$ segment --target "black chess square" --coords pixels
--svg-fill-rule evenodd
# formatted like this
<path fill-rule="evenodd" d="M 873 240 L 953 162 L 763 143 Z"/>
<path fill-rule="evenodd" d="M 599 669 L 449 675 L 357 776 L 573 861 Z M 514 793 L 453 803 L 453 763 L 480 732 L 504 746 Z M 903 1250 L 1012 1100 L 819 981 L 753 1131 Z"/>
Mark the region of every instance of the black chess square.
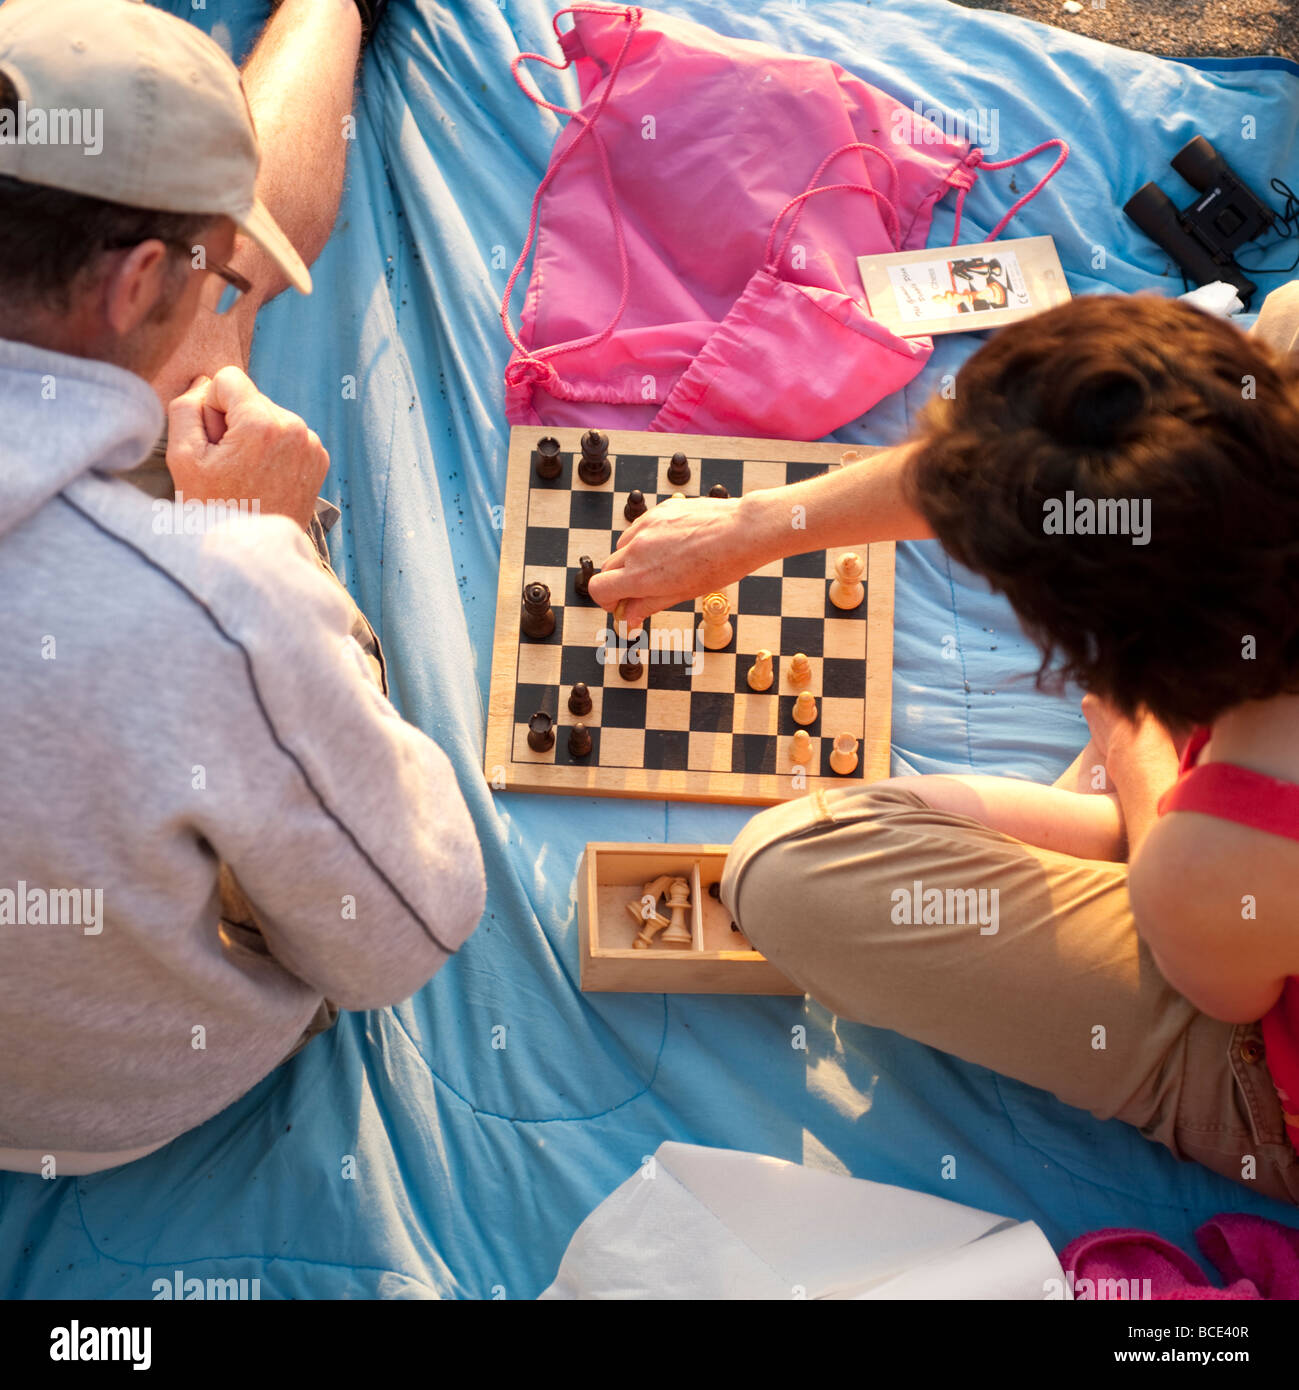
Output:
<path fill-rule="evenodd" d="M 828 471 L 826 465 L 809 462 L 791 462 L 787 463 L 787 484 L 805 481 L 821 476 Z"/>
<path fill-rule="evenodd" d="M 596 614 L 599 610 L 599 606 L 588 595 L 584 597 L 578 594 L 575 586 L 581 572 L 578 567 L 570 567 L 566 577 L 564 600 L 565 606 L 580 608 L 589 608 Z M 594 572 L 599 573 L 602 557 L 590 556 L 596 568 Z"/>
<path fill-rule="evenodd" d="M 691 693 L 689 724 L 690 731 L 703 732 L 731 732 L 733 728 L 734 712 L 734 700 L 732 695 L 722 692 L 695 691 Z"/>
<path fill-rule="evenodd" d="M 743 487 L 743 460 L 703 458 L 700 463 L 699 478 L 699 496 L 706 496 L 711 488 L 718 483 L 724 485 L 731 497 L 739 497 Z"/>
<path fill-rule="evenodd" d="M 765 616 L 779 616 L 782 608 L 781 599 L 782 593 L 780 576 L 767 576 L 751 575 L 740 579 L 738 585 L 736 606 L 738 613 Z"/>
<path fill-rule="evenodd" d="M 598 649 L 594 644 L 590 647 L 565 645 L 562 650 L 560 665 L 560 683 L 567 688 L 578 682 L 585 682 L 591 689 L 603 686 L 604 668 L 598 660 Z"/>
<path fill-rule="evenodd" d="M 665 650 L 655 654 L 655 659 L 648 664 L 648 684 L 651 689 L 674 690 L 690 690 L 692 682 L 692 674 L 689 666 L 684 659 L 678 659 L 684 655 L 675 651 Z"/>
<path fill-rule="evenodd" d="M 779 650 L 782 655 L 801 653 L 811 656 L 822 656 L 824 645 L 824 626 L 822 620 L 814 618 L 781 617 L 781 641 Z"/>
<path fill-rule="evenodd" d="M 852 659 L 825 657 L 822 666 L 821 694 L 825 696 L 841 698 L 863 698 L 865 689 L 866 662 Z"/>
<path fill-rule="evenodd" d="M 575 766 L 594 766 L 599 764 L 600 728 L 587 723 L 587 727 L 592 740 L 591 752 L 582 757 L 574 757 L 569 751 L 569 738 L 573 724 L 580 721 L 565 709 L 565 718 L 567 722 L 561 726 L 556 725 L 555 761 L 556 765 Z"/>
<path fill-rule="evenodd" d="M 826 559 L 823 549 L 805 554 L 786 557 L 781 563 L 782 574 L 792 577 L 825 579 Z"/>
<path fill-rule="evenodd" d="M 646 724 L 647 690 L 614 686 L 605 686 L 603 691 L 601 721 L 602 726 L 643 729 Z"/>
<path fill-rule="evenodd" d="M 558 455 L 561 465 L 561 471 L 553 478 L 544 478 L 537 473 L 536 468 L 539 458 L 538 452 L 534 449 L 531 456 L 530 486 L 538 489 L 563 490 L 570 485 L 572 466 L 572 457 L 570 453 L 562 452 Z"/>
<path fill-rule="evenodd" d="M 644 767 L 656 769 L 684 770 L 688 767 L 689 734 L 688 730 L 671 730 L 647 729 L 645 733 Z"/>
<path fill-rule="evenodd" d="M 828 580 L 826 584 L 826 595 L 824 617 L 828 619 L 850 619 L 857 618 L 864 619 L 867 613 L 867 607 L 869 588 L 865 583 L 862 601 L 855 609 L 842 609 L 833 604 L 829 596 L 829 591 L 832 581 Z"/>
<path fill-rule="evenodd" d="M 762 773 L 771 774 L 776 771 L 777 742 L 766 735 L 737 734 L 733 736 L 732 747 L 731 772 L 736 773 Z"/>
<path fill-rule="evenodd" d="M 529 526 L 525 538 L 524 562 L 525 572 L 530 567 L 552 567 L 565 568 L 568 560 L 568 532 L 565 528 Z"/>
<path fill-rule="evenodd" d="M 526 683 L 520 683 L 515 687 L 514 724 L 527 724 L 533 714 L 543 710 L 554 718 L 557 716 L 558 692 L 554 686 Z"/>
<path fill-rule="evenodd" d="M 830 763 L 830 756 L 833 751 L 834 737 L 826 737 L 821 740 L 819 759 L 819 774 L 828 779 L 847 783 L 864 777 L 864 761 L 860 744 L 858 748 L 859 761 L 853 772 L 849 774 L 843 774 L 836 772 Z"/>
<path fill-rule="evenodd" d="M 796 696 L 778 696 L 778 714 L 777 729 L 779 737 L 790 739 L 799 728 L 804 728 L 811 736 L 815 737 L 821 733 L 821 701 L 817 699 L 817 716 L 810 724 L 799 725 L 792 717 Z"/>
<path fill-rule="evenodd" d="M 658 484 L 658 458 L 646 456 L 618 454 L 614 464 L 614 486 L 616 491 L 624 494 L 639 488 L 649 500 L 655 496 Z"/>
<path fill-rule="evenodd" d="M 551 633 L 546 638 L 534 638 L 527 635 L 520 630 L 520 648 L 530 645 L 562 645 L 564 608 L 562 603 L 553 600 L 552 609 L 555 619 L 555 626 Z M 520 614 L 522 614 L 522 604 L 520 604 Z"/>
<path fill-rule="evenodd" d="M 572 493 L 570 501 L 570 525 L 572 529 L 585 530 L 613 530 L 613 495 L 611 491 L 579 490 Z M 591 557 L 599 563 L 606 557 Z"/>

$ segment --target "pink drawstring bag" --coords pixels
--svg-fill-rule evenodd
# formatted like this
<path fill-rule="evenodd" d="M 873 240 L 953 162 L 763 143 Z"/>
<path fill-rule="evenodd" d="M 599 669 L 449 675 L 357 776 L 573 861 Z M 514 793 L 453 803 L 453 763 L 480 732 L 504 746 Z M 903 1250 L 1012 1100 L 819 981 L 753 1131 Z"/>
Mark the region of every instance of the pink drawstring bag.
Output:
<path fill-rule="evenodd" d="M 856 256 L 926 246 L 934 204 L 952 186 L 959 190 L 956 216 L 979 167 L 1006 168 L 1055 143 L 1062 151 L 1051 170 L 1000 222 L 993 238 L 1068 158 L 1062 141 L 1048 141 L 1014 160 L 986 163 L 979 151 L 825 59 L 786 54 L 761 43 L 722 37 L 695 23 L 635 7 L 579 4 L 557 12 L 553 23 L 564 61 L 520 53 L 511 67 L 517 82 L 538 105 L 569 117 L 533 201 L 528 239 L 506 287 L 500 316 L 514 349 L 505 374 L 507 417 L 512 423 L 814 439 L 838 429 L 914 378 L 933 350 L 930 338 L 902 339 L 871 318 L 860 290 Z M 523 85 L 519 65 L 526 60 L 576 69 L 583 101 L 577 112 L 546 102 Z M 517 335 L 509 320 L 509 299 L 535 242 L 536 254 Z M 558 21 L 571 13 L 575 27 L 560 35 Z"/>

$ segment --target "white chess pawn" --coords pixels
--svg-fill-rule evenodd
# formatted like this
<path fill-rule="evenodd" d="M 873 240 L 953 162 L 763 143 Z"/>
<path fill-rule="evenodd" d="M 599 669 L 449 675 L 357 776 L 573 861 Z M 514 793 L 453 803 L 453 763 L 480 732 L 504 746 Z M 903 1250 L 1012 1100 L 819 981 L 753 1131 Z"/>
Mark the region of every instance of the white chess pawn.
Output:
<path fill-rule="evenodd" d="M 856 609 L 862 602 L 866 592 L 861 577 L 865 569 L 860 555 L 854 552 L 844 552 L 835 563 L 835 579 L 830 582 L 829 597 L 832 604 L 842 610 Z"/>
<path fill-rule="evenodd" d="M 800 764 L 808 764 L 812 757 L 812 749 L 811 738 L 806 729 L 801 728 L 794 732 L 791 753 L 791 757 L 794 762 Z"/>
<path fill-rule="evenodd" d="M 747 676 L 747 681 L 750 688 L 755 691 L 766 691 L 771 687 L 774 678 L 773 674 L 772 653 L 765 649 L 760 649 L 756 654 L 754 664 L 749 670 Z"/>
<path fill-rule="evenodd" d="M 798 653 L 791 658 L 787 668 L 788 680 L 793 686 L 804 686 L 810 682 L 812 674 L 809 658 L 804 653 Z"/>
<path fill-rule="evenodd" d="M 733 627 L 729 620 L 730 602 L 723 593 L 711 593 L 703 598 L 702 609 L 701 639 L 706 650 L 718 650 L 726 647 L 732 639 Z"/>
<path fill-rule="evenodd" d="M 835 738 L 829 761 L 832 770 L 837 774 L 846 776 L 854 772 L 858 764 L 857 740 L 851 733 L 843 733 Z"/>
<path fill-rule="evenodd" d="M 800 692 L 796 698 L 793 709 L 793 720 L 800 725 L 808 725 L 816 720 L 818 713 L 815 699 L 811 692 L 805 690 Z"/>
<path fill-rule="evenodd" d="M 671 883 L 666 901 L 671 914 L 671 922 L 660 938 L 661 945 L 679 949 L 688 948 L 693 944 L 691 929 L 686 923 L 686 913 L 690 907 L 689 884 L 683 879 L 677 878 Z"/>

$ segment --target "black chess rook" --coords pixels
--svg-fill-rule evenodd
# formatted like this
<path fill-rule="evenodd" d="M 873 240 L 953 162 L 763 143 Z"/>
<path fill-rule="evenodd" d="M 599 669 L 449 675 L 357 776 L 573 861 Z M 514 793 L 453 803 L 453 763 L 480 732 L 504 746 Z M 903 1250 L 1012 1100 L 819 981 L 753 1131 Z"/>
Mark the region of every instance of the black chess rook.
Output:
<path fill-rule="evenodd" d="M 527 740 L 529 747 L 538 752 L 545 752 L 553 747 L 555 740 L 552 717 L 544 711 L 538 711 L 532 715 L 529 721 Z"/>
<path fill-rule="evenodd" d="M 588 430 L 581 438 L 581 456 L 578 467 L 579 478 L 588 485 L 599 486 L 608 480 L 611 474 L 611 466 L 607 458 L 609 441 L 607 435 L 595 430 Z"/>
<path fill-rule="evenodd" d="M 562 460 L 560 456 L 560 442 L 553 437 L 547 436 L 539 440 L 536 447 L 536 463 L 535 470 L 538 477 L 549 480 L 558 477 L 562 471 Z"/>
<path fill-rule="evenodd" d="M 521 628 L 524 635 L 534 639 L 545 639 L 555 631 L 556 619 L 552 606 L 549 587 L 543 583 L 534 582 L 526 585 L 523 591 Z"/>
<path fill-rule="evenodd" d="M 691 469 L 687 458 L 682 452 L 676 452 L 671 457 L 667 472 L 667 476 L 669 483 L 676 487 L 682 487 L 691 480 Z"/>

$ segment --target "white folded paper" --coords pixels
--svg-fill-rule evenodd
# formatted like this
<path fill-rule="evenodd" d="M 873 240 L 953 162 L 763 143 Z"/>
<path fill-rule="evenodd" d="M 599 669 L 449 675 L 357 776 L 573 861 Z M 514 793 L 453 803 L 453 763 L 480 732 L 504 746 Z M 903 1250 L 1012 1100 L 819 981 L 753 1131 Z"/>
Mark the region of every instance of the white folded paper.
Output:
<path fill-rule="evenodd" d="M 553 1284 L 540 1296 L 547 1299 L 1029 1299 L 1060 1298 L 1066 1283 L 1059 1262 L 1039 1228 L 922 1193 L 809 1168 L 767 1156 L 668 1142 L 585 1219 L 573 1236 Z"/>

